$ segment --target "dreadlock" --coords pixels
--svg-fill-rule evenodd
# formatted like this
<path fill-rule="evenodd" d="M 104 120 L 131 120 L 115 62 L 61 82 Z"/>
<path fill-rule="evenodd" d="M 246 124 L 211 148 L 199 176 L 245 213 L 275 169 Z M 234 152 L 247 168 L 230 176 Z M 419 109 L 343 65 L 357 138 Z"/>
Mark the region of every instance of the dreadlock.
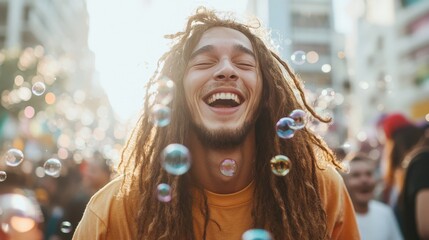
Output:
<path fill-rule="evenodd" d="M 189 58 L 194 48 L 206 30 L 215 27 L 227 27 L 243 33 L 251 42 L 257 57 L 263 83 L 262 103 L 259 107 L 256 122 L 256 159 L 254 167 L 255 177 L 254 205 L 252 211 L 254 228 L 264 228 L 270 231 L 275 239 L 327 239 L 326 217 L 319 194 L 316 172 L 319 161 L 327 162 L 339 167 L 332 153 L 321 139 L 307 129 L 303 129 L 296 133 L 293 140 L 281 140 L 277 137 L 274 126 L 277 120 L 288 115 L 295 109 L 306 109 L 315 118 L 323 122 L 329 121 L 318 116 L 306 102 L 303 88 L 298 78 L 285 62 L 274 52 L 269 49 L 262 39 L 254 33 L 258 28 L 236 22 L 230 18 L 221 18 L 212 11 L 200 7 L 188 20 L 185 31 L 165 36 L 175 42 L 172 48 L 160 58 L 157 70 L 147 84 L 143 112 L 124 149 L 120 167 L 126 178 L 137 191 L 134 192 L 138 201 L 136 218 L 138 239 L 197 239 L 201 237 L 193 235 L 192 204 L 189 173 L 180 176 L 172 176 L 163 171 L 159 162 L 160 152 L 171 142 L 183 144 L 190 130 L 189 112 L 184 95 L 183 79 Z M 175 100 L 170 103 L 171 113 L 171 121 L 168 127 L 158 128 L 151 123 L 150 110 L 154 103 L 154 94 L 150 91 L 160 75 L 169 77 L 176 85 Z M 287 155 L 293 162 L 293 170 L 285 177 L 278 177 L 272 174 L 269 162 L 271 158 L 278 154 Z M 168 205 L 156 200 L 156 185 L 162 182 L 172 185 L 172 200 Z M 204 190 L 200 189 L 204 202 L 200 207 L 205 219 L 203 239 L 206 238 L 210 214 Z M 294 90 L 299 92 L 300 99 L 295 99 Z"/>

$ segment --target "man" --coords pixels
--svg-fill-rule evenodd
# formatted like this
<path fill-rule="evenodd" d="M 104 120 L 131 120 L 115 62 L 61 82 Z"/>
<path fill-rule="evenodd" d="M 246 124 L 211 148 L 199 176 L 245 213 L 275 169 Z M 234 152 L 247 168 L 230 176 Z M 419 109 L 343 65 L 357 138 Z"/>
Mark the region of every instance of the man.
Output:
<path fill-rule="evenodd" d="M 369 157 L 361 153 L 355 155 L 349 160 L 346 158 L 350 165 L 350 173 L 346 175 L 343 175 L 353 203 L 356 214 L 359 229 L 362 239 L 367 240 L 384 240 L 382 239 L 391 240 L 402 239 L 398 224 L 391 208 L 387 205 L 377 201 L 373 200 L 376 181 L 374 175 L 374 163 Z"/>
<path fill-rule="evenodd" d="M 262 40 L 253 33 L 253 28 L 230 19 L 221 19 L 214 12 L 201 8 L 188 21 L 185 31 L 170 36 L 177 43 L 161 59 L 159 72 L 176 83 L 175 98 L 169 105 L 171 112 L 170 124 L 165 127 L 153 126 L 149 112 L 153 104 L 154 97 L 147 93 L 143 114 L 137 127 L 125 148 L 121 165 L 123 177 L 115 179 L 93 197 L 75 234 L 73 239 L 241 239 L 242 234 L 249 229 L 265 229 L 276 239 L 359 239 L 353 209 L 341 177 L 331 167 L 321 170 L 318 166 L 318 160 L 322 163 L 330 162 L 338 166 L 324 143 L 307 129 L 299 130 L 291 140 L 277 138 L 275 128 L 276 122 L 296 109 L 305 108 L 322 121 L 305 102 L 302 87 L 288 65 L 266 46 Z M 183 144 L 188 148 L 193 161 L 190 171 L 180 176 L 174 176 L 165 171 L 160 164 L 161 151 L 171 143 Z M 278 154 L 287 155 L 294 166 L 286 176 L 280 177 L 273 174 L 270 168 L 270 159 Z M 171 200 L 158 201 L 156 189 L 159 183 L 168 183 L 171 187 Z M 157 81 L 153 77 L 147 87 L 148 91 Z M 294 89 L 303 96 L 298 101 L 294 96 Z M 289 74 L 289 78 L 284 77 L 283 70 Z M 226 162 L 228 172 L 223 167 Z"/>

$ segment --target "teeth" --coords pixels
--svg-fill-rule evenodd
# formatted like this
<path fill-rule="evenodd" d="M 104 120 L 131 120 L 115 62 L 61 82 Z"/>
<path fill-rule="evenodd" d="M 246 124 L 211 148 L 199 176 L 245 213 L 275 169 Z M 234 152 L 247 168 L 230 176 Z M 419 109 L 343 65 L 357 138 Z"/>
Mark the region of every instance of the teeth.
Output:
<path fill-rule="evenodd" d="M 221 92 L 223 93 L 216 93 L 209 97 L 208 100 L 208 104 L 210 104 L 217 100 L 221 99 L 224 100 L 232 100 L 236 102 L 238 104 L 242 103 L 241 102 L 238 96 L 239 95 L 237 95 L 233 93 L 227 93 Z"/>

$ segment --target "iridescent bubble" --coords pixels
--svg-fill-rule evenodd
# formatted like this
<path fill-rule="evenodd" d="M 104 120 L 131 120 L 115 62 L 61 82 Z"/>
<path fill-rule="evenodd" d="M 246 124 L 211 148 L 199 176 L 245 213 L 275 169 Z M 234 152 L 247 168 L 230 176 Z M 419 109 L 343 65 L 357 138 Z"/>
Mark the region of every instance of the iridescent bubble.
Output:
<path fill-rule="evenodd" d="M 288 117 L 283 117 L 277 122 L 276 127 L 277 135 L 281 138 L 285 139 L 289 139 L 293 137 L 295 132 L 290 126 L 296 125 L 293 119 Z"/>
<path fill-rule="evenodd" d="M 273 239 L 270 233 L 267 231 L 263 229 L 251 229 L 244 232 L 244 234 L 242 236 L 242 240 L 271 240 Z"/>
<path fill-rule="evenodd" d="M 174 82 L 170 79 L 164 76 L 159 79 L 156 83 L 157 94 L 156 95 L 156 103 L 160 104 L 165 105 L 169 104 L 173 98 L 175 87 L 175 86 Z"/>
<path fill-rule="evenodd" d="M 306 59 L 306 53 L 304 51 L 300 50 L 296 51 L 291 55 L 291 58 L 292 62 L 298 65 L 303 65 L 301 64 L 305 63 Z"/>
<path fill-rule="evenodd" d="M 187 172 L 189 169 L 191 165 L 191 159 L 189 151 L 186 147 L 180 144 L 170 144 L 163 150 L 162 157 L 162 165 L 165 170 L 169 173 L 175 175 L 181 175 Z"/>
<path fill-rule="evenodd" d="M 40 96 L 45 92 L 46 88 L 45 84 L 42 82 L 37 82 L 33 84 L 32 89 L 33 94 L 37 96 Z"/>
<path fill-rule="evenodd" d="M 54 177 L 58 176 L 61 170 L 62 165 L 60 161 L 58 159 L 54 158 L 49 158 L 44 164 L 44 168 L 45 174 L 49 175 L 50 176 L 54 176 Z"/>
<path fill-rule="evenodd" d="M 157 186 L 157 197 L 159 201 L 163 202 L 167 202 L 171 201 L 171 188 L 168 184 L 162 183 Z"/>
<path fill-rule="evenodd" d="M 8 232 L 12 230 L 19 232 L 27 232 L 33 228 L 35 224 L 39 223 L 43 221 L 43 217 L 41 213 L 38 205 L 34 201 L 24 195 L 13 193 L 0 194 L 0 199 L 1 213 L 0 217 L 1 227 L 4 232 Z"/>
<path fill-rule="evenodd" d="M 306 121 L 305 116 L 306 118 L 306 114 L 303 110 L 299 109 L 294 109 L 289 116 L 291 118 L 294 120 L 294 124 L 289 126 L 291 127 L 290 128 L 294 130 L 299 130 L 305 127 Z"/>
<path fill-rule="evenodd" d="M 220 169 L 221 173 L 225 176 L 231 176 L 235 175 L 237 167 L 236 162 L 234 160 L 230 159 L 225 159 L 221 162 L 220 167 Z"/>
<path fill-rule="evenodd" d="M 2 182 L 6 180 L 7 178 L 7 173 L 4 171 L 0 171 L 0 182 Z"/>
<path fill-rule="evenodd" d="M 21 150 L 13 148 L 9 150 L 8 150 L 5 155 L 4 158 L 8 166 L 15 167 L 17 166 L 23 161 L 24 157 L 24 156 Z"/>
<path fill-rule="evenodd" d="M 281 155 L 277 155 L 271 159 L 270 162 L 272 171 L 275 175 L 280 176 L 284 176 L 288 174 L 292 165 L 291 161 L 290 160 L 287 156 Z"/>
<path fill-rule="evenodd" d="M 72 230 L 72 224 L 68 221 L 63 221 L 61 224 L 60 228 L 61 232 L 66 233 L 66 234 L 71 232 Z"/>
<path fill-rule="evenodd" d="M 158 104 L 157 104 L 152 107 L 151 116 L 152 114 L 152 121 L 156 126 L 161 127 L 167 126 L 170 122 L 170 118 L 171 112 L 170 108 L 164 105 Z"/>

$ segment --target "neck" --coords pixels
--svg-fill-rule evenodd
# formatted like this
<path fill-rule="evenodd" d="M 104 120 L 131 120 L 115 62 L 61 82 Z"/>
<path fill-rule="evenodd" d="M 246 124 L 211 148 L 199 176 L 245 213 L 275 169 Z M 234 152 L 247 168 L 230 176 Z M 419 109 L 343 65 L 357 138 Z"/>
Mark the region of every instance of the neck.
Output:
<path fill-rule="evenodd" d="M 352 204 L 354 205 L 355 212 L 361 214 L 366 214 L 369 210 L 369 202 L 365 202 L 367 203 L 356 203 Z"/>
<path fill-rule="evenodd" d="M 211 148 L 202 144 L 194 133 L 191 133 L 188 146 L 192 157 L 192 168 L 191 172 L 193 179 L 201 185 L 205 189 L 215 193 L 225 194 L 237 192 L 249 185 L 253 178 L 253 173 L 254 159 L 256 154 L 255 137 L 255 131 L 251 130 L 241 145 L 234 148 L 222 150 Z M 221 162 L 226 159 L 230 159 L 235 161 L 237 166 L 234 176 L 225 176 L 221 173 L 220 168 Z"/>

